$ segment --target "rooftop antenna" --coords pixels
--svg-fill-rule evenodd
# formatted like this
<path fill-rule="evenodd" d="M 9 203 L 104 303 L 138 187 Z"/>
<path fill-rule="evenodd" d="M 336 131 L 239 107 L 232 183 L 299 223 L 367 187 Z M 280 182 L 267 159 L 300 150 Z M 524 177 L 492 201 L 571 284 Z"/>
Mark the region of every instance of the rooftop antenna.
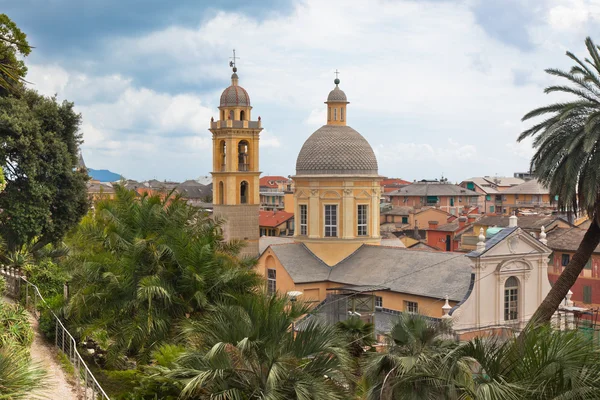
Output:
<path fill-rule="evenodd" d="M 236 61 L 240 57 L 236 57 L 236 52 L 234 48 L 233 50 L 233 57 L 230 57 L 231 61 L 229 62 L 229 66 L 233 68 L 233 72 L 237 72 Z"/>

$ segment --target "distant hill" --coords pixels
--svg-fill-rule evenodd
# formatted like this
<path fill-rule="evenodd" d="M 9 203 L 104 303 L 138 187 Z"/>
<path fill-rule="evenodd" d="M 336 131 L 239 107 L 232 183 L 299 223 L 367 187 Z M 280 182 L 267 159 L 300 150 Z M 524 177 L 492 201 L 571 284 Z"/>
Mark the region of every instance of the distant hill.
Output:
<path fill-rule="evenodd" d="M 97 180 L 101 182 L 111 182 L 118 181 L 121 179 L 121 175 L 110 171 L 108 170 L 97 170 L 90 168 L 88 168 L 88 173 L 91 178 L 95 180 Z"/>

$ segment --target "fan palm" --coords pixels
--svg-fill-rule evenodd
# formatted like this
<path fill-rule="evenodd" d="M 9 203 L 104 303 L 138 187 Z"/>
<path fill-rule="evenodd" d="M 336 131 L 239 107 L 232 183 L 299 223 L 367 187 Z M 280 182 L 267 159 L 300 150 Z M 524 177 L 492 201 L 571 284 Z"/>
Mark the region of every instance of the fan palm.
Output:
<path fill-rule="evenodd" d="M 324 326 L 310 321 L 294 335 L 290 328 L 293 321 L 310 310 L 310 306 L 299 302 L 289 302 L 287 298 L 277 295 L 252 294 L 238 297 L 220 305 L 205 319 L 191 323 L 185 332 L 192 349 L 177 361 L 178 366 L 170 375 L 184 384 L 181 398 L 242 399 L 263 399 L 280 400 L 303 399 L 347 399 L 347 384 L 343 372 L 348 365 L 349 358 L 346 349 L 347 343 L 335 326 Z"/>
<path fill-rule="evenodd" d="M 236 256 L 239 246 L 223 242 L 219 225 L 203 211 L 188 205 L 181 199 L 156 195 L 138 198 L 135 192 L 117 186 L 115 199 L 106 199 L 97 203 L 95 212 L 85 217 L 74 236 L 70 239 L 72 251 L 68 264 L 73 274 L 71 283 L 72 295 L 67 308 L 67 315 L 85 328 L 83 332 L 100 340 L 108 351 L 108 362 L 115 364 L 125 355 L 136 356 L 142 361 L 147 361 L 152 350 L 174 336 L 176 323 L 181 320 L 201 313 L 211 304 L 229 294 L 244 293 L 259 285 L 259 277 L 248 268 L 248 261 L 240 261 Z"/>
<path fill-rule="evenodd" d="M 569 51 L 565 54 L 576 63 L 569 71 L 554 69 L 545 70 L 550 74 L 568 81 L 566 85 L 558 85 L 547 87 L 544 92 L 551 93 L 557 92 L 575 96 L 573 100 L 538 108 L 528 113 L 523 117 L 523 121 L 545 115 L 544 120 L 523 132 L 518 139 L 520 141 L 528 137 L 534 137 L 533 146 L 537 149 L 531 161 L 531 169 L 542 184 L 547 185 L 551 196 L 558 196 L 558 205 L 562 210 L 573 211 L 580 209 L 586 211 L 592 222 L 577 251 L 532 318 L 533 323 L 544 323 L 548 321 L 575 282 L 595 248 L 600 242 L 600 55 L 597 47 L 588 36 L 585 42 L 590 57 L 582 61 Z"/>
<path fill-rule="evenodd" d="M 401 315 L 395 322 L 390 332 L 387 336 L 387 345 L 382 352 L 370 353 L 367 357 L 363 368 L 366 379 L 370 386 L 367 395 L 368 400 L 383 399 L 431 399 L 444 398 L 447 386 L 445 377 L 438 374 L 437 369 L 441 364 L 444 354 L 455 346 L 455 342 L 448 339 L 446 335 L 450 332 L 450 327 L 443 322 L 438 322 L 417 314 L 406 314 Z"/>

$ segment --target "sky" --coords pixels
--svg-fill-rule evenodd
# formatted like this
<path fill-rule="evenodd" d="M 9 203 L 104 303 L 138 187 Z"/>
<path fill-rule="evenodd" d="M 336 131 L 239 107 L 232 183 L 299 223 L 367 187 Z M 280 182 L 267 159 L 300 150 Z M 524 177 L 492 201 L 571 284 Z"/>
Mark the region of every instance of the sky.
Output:
<path fill-rule="evenodd" d="M 349 99 L 347 123 L 363 135 L 375 150 L 381 175 L 412 180 L 446 177 L 455 182 L 474 176 L 510 176 L 517 171 L 527 171 L 533 150 L 530 141 L 517 143 L 517 135 L 532 124 L 520 120 L 531 109 L 561 100 L 556 94 L 543 94 L 544 87 L 561 82 L 543 72 L 547 68 L 568 69 L 573 63 L 564 55 L 568 49 L 582 58 L 586 55 L 584 40 L 588 35 L 600 42 L 600 0 L 432 0 L 428 1 L 380 0 L 225 0 L 215 1 L 177 0 L 0 0 L 0 7 L 28 36 L 29 43 L 36 48 L 26 60 L 29 70 L 27 80 L 41 93 L 72 101 L 82 116 L 83 156 L 88 167 L 113 171 L 135 180 L 151 179 L 184 181 L 211 173 L 210 117 L 217 119 L 220 93 L 230 84 L 231 71 L 228 65 L 233 48 L 237 49 L 239 83 L 250 93 L 253 119 L 261 115 L 260 168 L 264 175 L 294 175 L 296 158 L 304 141 L 326 121 L 325 100 L 333 86 L 334 70 L 339 69 L 340 86 Z"/>

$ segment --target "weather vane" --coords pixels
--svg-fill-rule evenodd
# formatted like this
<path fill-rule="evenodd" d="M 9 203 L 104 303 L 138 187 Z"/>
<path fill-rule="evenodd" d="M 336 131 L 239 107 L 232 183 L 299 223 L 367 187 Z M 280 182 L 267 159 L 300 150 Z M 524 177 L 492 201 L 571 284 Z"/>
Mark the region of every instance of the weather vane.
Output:
<path fill-rule="evenodd" d="M 238 57 L 236 57 L 235 49 L 233 49 L 233 57 L 231 57 L 229 58 L 233 61 L 230 61 L 229 66 L 233 68 L 234 72 L 238 71 L 237 70 L 236 65 L 236 60 L 240 58 Z"/>

